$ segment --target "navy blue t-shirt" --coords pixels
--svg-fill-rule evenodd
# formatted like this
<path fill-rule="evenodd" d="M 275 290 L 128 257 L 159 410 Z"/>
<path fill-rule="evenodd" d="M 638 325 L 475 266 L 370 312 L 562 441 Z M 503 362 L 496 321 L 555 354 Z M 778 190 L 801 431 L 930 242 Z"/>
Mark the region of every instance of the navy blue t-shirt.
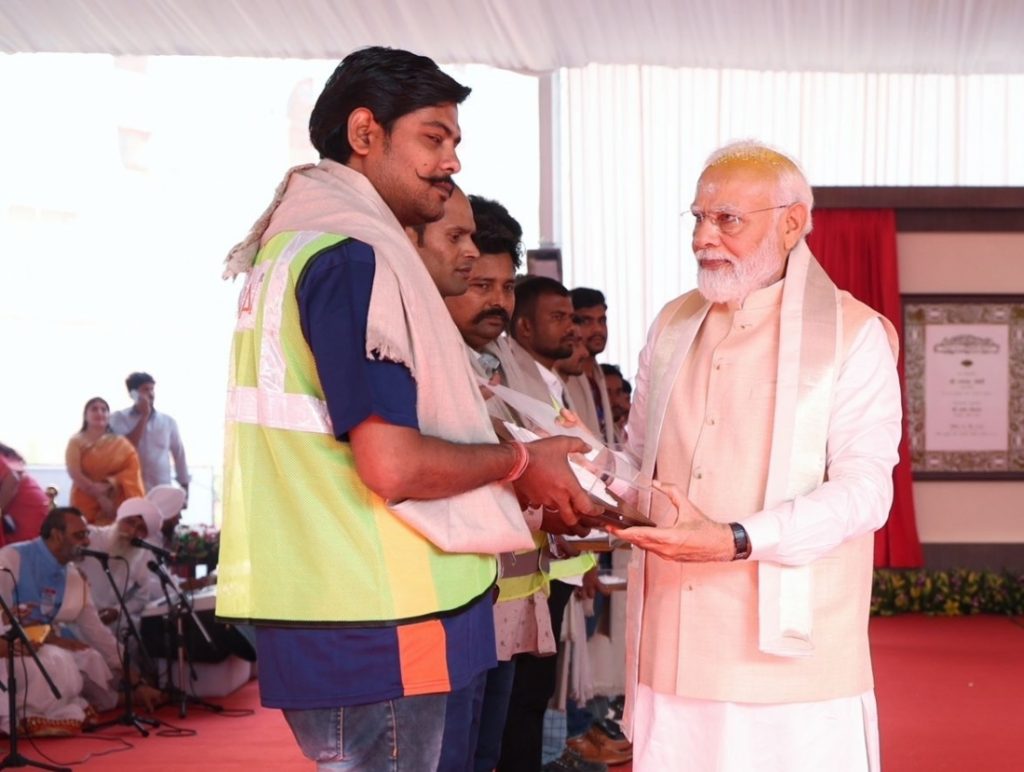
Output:
<path fill-rule="evenodd" d="M 373 415 L 397 425 L 418 429 L 415 382 L 405 365 L 368 359 L 365 352 L 367 318 L 375 266 L 373 248 L 352 238 L 323 251 L 308 263 L 295 289 L 303 333 L 312 352 L 337 440 L 347 443 L 350 430 Z M 256 626 L 261 702 L 267 707 L 304 709 L 338 707 L 372 703 L 421 692 L 423 686 L 403 678 L 403 653 L 418 624 L 365 627 L 309 628 Z M 477 674 L 496 665 L 492 601 L 488 592 L 479 601 L 462 611 L 440 618 L 446 652 L 438 660 L 433 683 L 446 684 L 449 690 L 461 689 Z M 417 677 L 432 676 L 418 668 Z"/>

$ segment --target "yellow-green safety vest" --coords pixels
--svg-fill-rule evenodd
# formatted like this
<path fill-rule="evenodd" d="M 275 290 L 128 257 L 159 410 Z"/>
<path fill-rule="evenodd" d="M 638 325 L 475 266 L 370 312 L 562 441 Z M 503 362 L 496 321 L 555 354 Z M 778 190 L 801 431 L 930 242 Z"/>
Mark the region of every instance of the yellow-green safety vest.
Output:
<path fill-rule="evenodd" d="M 444 553 L 392 514 L 383 499 L 367 488 L 358 476 L 349 444 L 335 440 L 315 364 L 301 329 L 295 291 L 302 272 L 313 257 L 344 240 L 345 236 L 311 232 L 278 233 L 260 250 L 241 295 L 232 349 L 226 422 L 223 513 L 219 567 L 217 615 L 225 619 L 297 625 L 380 624 L 429 618 L 461 609 L 487 593 L 496 579 L 496 559 L 491 555 Z"/>
<path fill-rule="evenodd" d="M 548 573 L 549 580 L 558 580 L 570 577 L 582 575 L 598 564 L 595 554 L 589 552 L 585 552 L 575 557 L 552 561 Z"/>

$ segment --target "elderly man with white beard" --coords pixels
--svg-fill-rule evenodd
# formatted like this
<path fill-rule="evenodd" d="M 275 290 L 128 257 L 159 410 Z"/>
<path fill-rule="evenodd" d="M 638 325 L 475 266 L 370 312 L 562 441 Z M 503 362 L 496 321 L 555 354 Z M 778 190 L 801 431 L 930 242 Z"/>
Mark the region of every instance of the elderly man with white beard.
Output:
<path fill-rule="evenodd" d="M 879 765 L 876 708 L 867 633 L 872 571 L 873 534 L 888 518 L 902 415 L 892 324 L 831 282 L 805 244 L 813 201 L 809 185 L 794 160 L 756 142 L 727 145 L 710 157 L 699 179 L 692 209 L 699 289 L 669 303 L 656 320 L 640 360 L 627 448 L 657 490 L 650 495 L 650 515 L 659 527 L 624 529 L 617 534 L 639 547 L 630 566 L 626 719 L 634 742 L 635 770 L 876 770 Z"/>
<path fill-rule="evenodd" d="M 118 508 L 115 522 L 107 526 L 93 527 L 90 532 L 91 549 L 110 554 L 109 568 L 115 583 L 124 597 L 125 605 L 137 624 L 142 611 L 148 602 L 162 596 L 159 581 L 147 565 L 152 556 L 150 552 L 132 545 L 133 538 L 149 540 L 159 536 L 163 518 L 158 507 L 147 498 L 134 497 L 124 501 Z M 104 571 L 100 560 L 90 557 L 79 562 L 79 567 L 89 583 L 94 602 L 102 621 L 116 631 L 120 625 L 121 610 L 113 588 Z"/>

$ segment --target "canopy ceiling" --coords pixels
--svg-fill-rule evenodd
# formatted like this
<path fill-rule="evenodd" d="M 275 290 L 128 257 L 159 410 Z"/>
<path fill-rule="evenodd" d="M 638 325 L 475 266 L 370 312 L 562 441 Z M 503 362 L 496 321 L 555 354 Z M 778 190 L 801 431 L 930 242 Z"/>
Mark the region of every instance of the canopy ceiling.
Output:
<path fill-rule="evenodd" d="M 423 52 L 444 63 L 481 63 L 515 70 L 538 72 L 590 64 L 645 64 L 686 67 L 800 71 L 949 73 L 1024 73 L 1024 1 L 1009 0 L 362 0 L 0 0 L 0 52 L 79 52 L 124 55 L 193 55 L 338 59 L 355 48 L 375 43 Z"/>

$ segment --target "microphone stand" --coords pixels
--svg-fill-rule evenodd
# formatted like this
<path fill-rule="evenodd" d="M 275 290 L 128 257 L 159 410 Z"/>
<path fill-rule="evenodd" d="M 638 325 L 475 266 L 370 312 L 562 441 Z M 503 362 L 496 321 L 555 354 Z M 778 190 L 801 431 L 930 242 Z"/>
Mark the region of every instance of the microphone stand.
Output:
<path fill-rule="evenodd" d="M 140 656 L 146 667 L 152 669 L 153 664 L 125 603 L 124 598 L 109 568 L 109 556 L 101 558 L 95 555 L 90 555 L 101 562 L 103 570 L 119 604 L 121 617 L 127 624 L 122 628 L 123 642 L 121 647 L 122 661 L 121 688 L 123 697 L 124 711 L 120 717 L 86 727 L 85 731 L 89 732 L 98 731 L 109 726 L 120 725 L 132 726 L 144 737 L 148 737 L 149 732 L 144 725 L 158 727 L 163 723 L 158 719 L 141 717 L 134 712 L 130 668 L 130 642 L 133 637 L 138 644 Z"/>
<path fill-rule="evenodd" d="M 208 645 L 214 646 L 211 636 L 197 615 L 187 595 L 180 590 L 175 582 L 162 565 L 163 556 L 154 550 L 155 560 L 150 560 L 147 565 L 159 578 L 165 597 L 169 613 L 174 615 L 173 625 L 178 671 L 178 686 L 172 688 L 177 692 L 176 696 L 179 702 L 179 716 L 185 719 L 187 712 L 187 704 L 191 702 L 215 712 L 222 712 L 224 707 L 204 701 L 188 693 L 185 687 L 185 667 L 187 663 L 190 680 L 195 681 L 198 677 L 191 662 L 191 658 L 186 656 L 186 641 L 183 630 L 183 610 L 189 615 Z M 176 594 L 177 600 L 172 603 L 169 590 Z M 168 674 L 168 684 L 173 680 Z"/>
<path fill-rule="evenodd" d="M 17 688 L 15 676 L 15 641 L 20 641 L 25 650 L 30 653 L 36 665 L 56 699 L 62 699 L 61 694 L 40 661 L 17 616 L 0 594 L 0 607 L 11 623 L 9 628 L 1 637 L 7 641 L 6 663 L 7 667 L 7 682 L 6 687 L 9 711 L 9 738 L 10 746 L 8 755 L 0 762 L 0 769 L 18 767 L 34 767 L 55 772 L 71 772 L 70 768 L 50 765 L 29 760 L 18 752 Z"/>

